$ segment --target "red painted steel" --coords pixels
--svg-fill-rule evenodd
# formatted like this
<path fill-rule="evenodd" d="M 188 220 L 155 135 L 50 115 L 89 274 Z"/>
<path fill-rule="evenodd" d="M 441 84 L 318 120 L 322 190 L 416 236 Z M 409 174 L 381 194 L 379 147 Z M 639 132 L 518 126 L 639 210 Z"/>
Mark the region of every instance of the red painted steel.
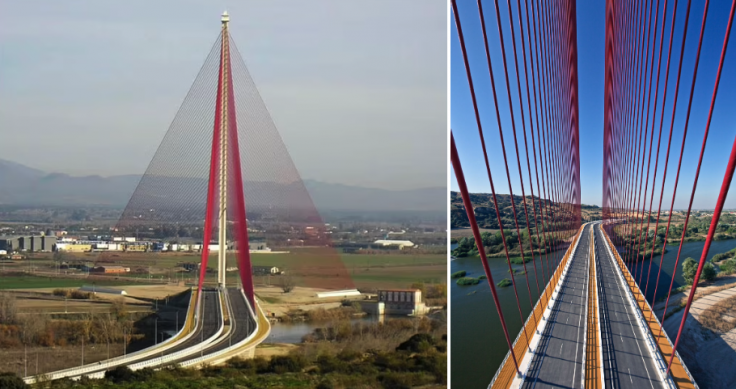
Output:
<path fill-rule="evenodd" d="M 222 114 L 222 98 L 224 78 L 224 49 L 221 49 L 220 56 L 220 64 L 218 80 L 215 114 L 211 153 L 209 177 L 207 197 L 205 223 L 204 227 L 201 260 L 198 285 L 199 297 L 201 293 L 206 274 L 209 255 L 209 247 L 212 237 L 214 213 L 217 206 L 216 189 L 216 185 L 218 181 L 217 167 L 219 158 L 221 133 L 220 131 Z M 224 33 L 222 37 L 224 47 L 225 38 Z"/>
<path fill-rule="evenodd" d="M 232 149 L 232 153 L 229 153 L 234 171 L 234 192 L 233 192 L 235 203 L 235 221 L 234 226 L 237 245 L 237 260 L 239 273 L 243 290 L 253 310 L 255 310 L 255 300 L 252 267 L 250 256 L 250 252 L 245 199 L 243 191 L 244 187 L 242 178 L 241 159 L 237 126 L 235 99 L 233 91 L 232 73 L 230 70 L 230 61 L 226 63 L 228 78 L 228 111 L 230 114 L 228 123 L 229 125 L 229 144 Z M 229 51 L 229 41 L 225 49 Z M 228 52 L 227 58 L 231 58 Z"/>
<path fill-rule="evenodd" d="M 512 358 L 518 374 L 521 375 L 516 357 L 513 348 L 496 290 L 495 285 L 488 263 L 479 229 L 474 215 L 472 202 L 471 202 L 467 188 L 462 167 L 460 162 L 455 144 L 454 137 L 451 130 L 451 161 L 462 197 L 464 205 L 478 249 L 481 260 L 488 283 L 491 290 L 496 308 Z M 457 19 L 457 10 L 453 0 L 453 7 Z M 494 202 L 495 200 L 495 191 L 494 193 Z"/>

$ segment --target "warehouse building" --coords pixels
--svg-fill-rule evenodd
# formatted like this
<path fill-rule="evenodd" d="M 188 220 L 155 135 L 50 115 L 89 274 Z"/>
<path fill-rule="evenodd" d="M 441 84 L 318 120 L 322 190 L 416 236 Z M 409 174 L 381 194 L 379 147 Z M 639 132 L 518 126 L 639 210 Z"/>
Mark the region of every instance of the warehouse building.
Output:
<path fill-rule="evenodd" d="M 53 251 L 57 241 L 56 236 L 44 236 L 38 235 L 36 236 L 10 236 L 0 237 L 0 250 L 4 250 L 8 252 L 49 252 Z"/>

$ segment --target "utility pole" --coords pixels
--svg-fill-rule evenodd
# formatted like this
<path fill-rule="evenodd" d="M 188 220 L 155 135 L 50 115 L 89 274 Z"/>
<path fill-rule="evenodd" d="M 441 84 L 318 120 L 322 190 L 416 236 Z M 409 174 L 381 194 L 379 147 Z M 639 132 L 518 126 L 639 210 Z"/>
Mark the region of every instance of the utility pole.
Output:
<path fill-rule="evenodd" d="M 157 326 L 157 322 L 158 318 L 156 318 L 155 321 L 155 343 L 157 346 L 158 342 L 158 337 Z"/>

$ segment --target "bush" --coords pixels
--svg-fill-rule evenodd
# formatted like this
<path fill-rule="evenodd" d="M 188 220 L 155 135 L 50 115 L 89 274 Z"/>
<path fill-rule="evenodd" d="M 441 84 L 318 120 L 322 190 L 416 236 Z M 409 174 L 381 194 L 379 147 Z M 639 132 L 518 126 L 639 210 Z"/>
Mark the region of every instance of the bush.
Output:
<path fill-rule="evenodd" d="M 702 269 L 701 278 L 704 280 L 709 282 L 714 280 L 716 277 L 716 272 L 715 268 L 713 264 L 709 262 L 706 262 Z"/>
<path fill-rule="evenodd" d="M 317 359 L 316 363 L 319 368 L 321 373 L 325 374 L 333 372 L 349 372 L 348 364 L 346 362 L 331 355 L 320 355 Z"/>
<path fill-rule="evenodd" d="M 136 377 L 135 373 L 131 369 L 126 366 L 118 366 L 111 370 L 106 371 L 104 376 L 106 380 L 110 381 L 113 383 L 120 383 L 129 382 L 133 381 Z"/>
<path fill-rule="evenodd" d="M 435 344 L 435 340 L 430 334 L 424 333 L 419 333 L 414 335 L 406 341 L 400 344 L 396 349 L 398 351 L 406 351 L 418 353 L 426 351 L 433 348 Z"/>
<path fill-rule="evenodd" d="M 451 276 L 452 279 L 457 278 L 466 277 L 464 276 L 468 273 L 464 270 L 463 270 L 455 272 Z"/>
<path fill-rule="evenodd" d="M 428 285 L 426 288 L 426 298 L 442 298 L 447 297 L 447 284 L 435 284 L 433 285 Z"/>
<path fill-rule="evenodd" d="M 66 289 L 56 289 L 51 293 L 55 296 L 62 297 L 69 297 L 71 293 L 71 291 Z"/>
<path fill-rule="evenodd" d="M 736 270 L 736 259 L 729 259 L 720 265 L 720 270 L 722 274 L 733 274 Z"/>
<path fill-rule="evenodd" d="M 511 285 L 512 285 L 512 283 L 510 279 L 504 278 L 504 279 L 497 283 L 496 285 L 499 287 L 507 287 Z"/>
<path fill-rule="evenodd" d="M 432 383 L 433 381 L 432 377 L 422 373 L 394 372 L 382 374 L 378 377 L 384 389 L 410 389 L 414 387 L 426 385 Z"/>
<path fill-rule="evenodd" d="M 683 273 L 682 272 L 683 277 L 688 284 L 692 284 L 694 280 L 695 275 L 697 271 L 697 264 L 693 258 L 689 257 L 685 259 L 682 265 Z"/>
<path fill-rule="evenodd" d="M 480 281 L 481 280 L 475 278 L 469 277 L 462 277 L 464 278 L 459 278 L 456 282 L 457 285 L 462 286 L 477 285 Z"/>
<path fill-rule="evenodd" d="M 5 389 L 28 389 L 31 387 L 25 383 L 22 378 L 18 377 L 15 373 L 0 373 L 0 388 Z"/>
<path fill-rule="evenodd" d="M 307 364 L 307 362 L 303 356 L 299 355 L 288 355 L 286 356 L 275 356 L 270 360 L 269 365 L 269 371 L 275 373 L 280 374 L 294 372 L 300 372 Z"/>

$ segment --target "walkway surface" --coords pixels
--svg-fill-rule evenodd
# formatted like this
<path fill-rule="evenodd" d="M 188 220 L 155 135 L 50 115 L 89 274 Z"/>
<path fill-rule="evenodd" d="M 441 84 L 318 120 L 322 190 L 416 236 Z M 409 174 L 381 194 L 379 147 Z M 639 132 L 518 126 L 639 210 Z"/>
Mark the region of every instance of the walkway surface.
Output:
<path fill-rule="evenodd" d="M 525 388 L 544 388 L 581 387 L 585 363 L 584 346 L 586 339 L 586 306 L 587 302 L 589 270 L 590 232 L 592 226 L 588 224 L 580 235 L 580 241 L 553 307 L 552 312 L 548 312 L 549 319 L 531 364 L 523 386 Z"/>

